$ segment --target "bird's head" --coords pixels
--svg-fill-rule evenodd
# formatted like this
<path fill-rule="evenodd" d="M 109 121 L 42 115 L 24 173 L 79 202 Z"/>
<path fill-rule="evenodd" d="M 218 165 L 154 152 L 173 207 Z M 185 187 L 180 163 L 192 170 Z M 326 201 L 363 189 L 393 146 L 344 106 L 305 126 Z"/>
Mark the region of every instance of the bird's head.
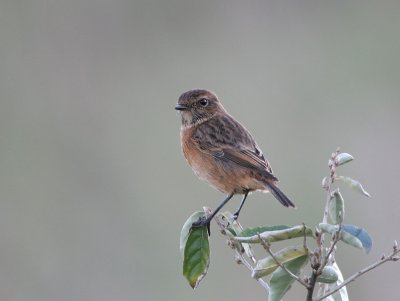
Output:
<path fill-rule="evenodd" d="M 207 90 L 199 89 L 194 89 L 196 90 L 191 90 L 184 93 L 180 96 L 177 104 L 174 108 L 180 112 L 182 120 L 182 126 L 187 127 L 194 126 L 203 122 L 211 118 L 220 112 L 225 112 L 217 97 L 214 93 Z"/>

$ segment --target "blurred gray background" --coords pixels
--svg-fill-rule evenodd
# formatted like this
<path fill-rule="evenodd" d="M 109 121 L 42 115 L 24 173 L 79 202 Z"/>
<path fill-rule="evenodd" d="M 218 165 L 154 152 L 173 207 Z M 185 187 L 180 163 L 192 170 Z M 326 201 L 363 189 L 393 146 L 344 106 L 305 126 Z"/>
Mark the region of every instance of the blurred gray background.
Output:
<path fill-rule="evenodd" d="M 327 171 L 327 159 L 338 145 L 357 159 L 339 171 L 361 181 L 373 197 L 368 199 L 347 188 L 341 189 L 346 201 L 346 222 L 366 227 L 375 241 L 370 255 L 341 243 L 337 257 L 344 274 L 348 276 L 390 251 L 394 239 L 400 239 L 400 217 L 399 186 L 400 74 L 399 1 L 171 1 L 17 0 L 2 0 L 0 7 L 0 299 L 6 301 L 45 300 L 244 300 L 265 300 L 264 291 L 243 267 L 234 263 L 232 254 L 213 224 L 211 240 L 212 255 L 209 273 L 195 292 L 182 276 L 179 248 L 180 229 L 187 217 L 204 206 L 215 207 L 224 196 L 198 180 L 184 161 L 179 144 L 179 116 L 173 109 L 179 95 L 190 88 L 207 88 L 216 92 L 227 109 L 253 133 L 281 181 L 281 188 L 296 201 L 298 210 L 286 210 L 269 195 L 258 193 L 251 196 L 241 215 L 241 223 L 248 226 L 279 223 L 317 225 L 321 219 L 325 196 L 320 184 Z M 395 299 L 398 295 L 399 264 L 387 264 L 348 286 L 351 300 Z M 305 292 L 296 285 L 284 300 L 305 300 Z M 226 208 L 233 211 L 240 204 L 237 196 Z"/>

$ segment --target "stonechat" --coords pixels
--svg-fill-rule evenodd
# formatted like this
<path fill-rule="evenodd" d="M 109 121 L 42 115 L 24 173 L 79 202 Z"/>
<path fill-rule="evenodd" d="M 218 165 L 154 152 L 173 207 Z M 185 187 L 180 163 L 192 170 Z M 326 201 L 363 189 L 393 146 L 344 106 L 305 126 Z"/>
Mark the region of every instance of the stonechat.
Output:
<path fill-rule="evenodd" d="M 235 194 L 243 194 L 243 199 L 233 218 L 237 219 L 249 193 L 256 190 L 269 192 L 283 205 L 287 207 L 295 207 L 291 200 L 276 186 L 278 179 L 274 175 L 269 163 L 249 131 L 231 116 L 224 108 L 215 94 L 207 90 L 197 89 L 185 92 L 180 96 L 175 109 L 179 111 L 181 116 L 181 144 L 183 153 L 188 163 L 199 178 L 206 181 L 212 186 L 227 195 L 220 205 L 208 216 L 194 223 L 193 227 L 209 225 L 211 220 L 215 215 Z"/>

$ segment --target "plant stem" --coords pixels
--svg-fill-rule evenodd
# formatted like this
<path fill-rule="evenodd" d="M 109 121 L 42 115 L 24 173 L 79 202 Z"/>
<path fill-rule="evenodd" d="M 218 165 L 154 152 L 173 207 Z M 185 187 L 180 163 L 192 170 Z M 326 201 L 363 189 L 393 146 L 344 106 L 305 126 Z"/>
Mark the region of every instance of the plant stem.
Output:
<path fill-rule="evenodd" d="M 313 301 L 313 295 L 317 278 L 318 277 L 317 272 L 318 271 L 313 270 L 312 275 L 309 281 L 310 281 L 309 286 L 307 288 L 307 296 L 306 301 Z"/>
<path fill-rule="evenodd" d="M 240 258 L 238 262 L 243 264 L 246 268 L 250 270 L 251 274 L 253 274 L 254 270 L 254 269 L 251 263 L 243 256 L 242 249 L 242 244 L 235 241 L 234 237 L 231 233 L 219 218 L 218 214 L 215 218 L 216 221 L 221 230 L 221 233 L 226 236 L 227 236 L 231 244 L 230 244 L 235 251 L 236 258 Z M 266 282 L 261 278 L 257 279 L 256 279 L 261 286 L 266 290 L 267 294 L 269 294 L 270 288 L 267 282 Z M 250 253 L 251 257 L 250 258 L 254 263 L 257 261 L 252 252 Z M 239 227 L 241 227 L 239 223 Z"/>
<path fill-rule="evenodd" d="M 308 289 L 309 285 L 299 277 L 294 274 L 289 270 L 287 269 L 285 265 L 282 264 L 275 256 L 271 250 L 269 244 L 262 239 L 259 234 L 258 234 L 261 244 L 264 248 L 269 254 L 273 259 L 279 267 L 280 267 L 286 272 L 293 278 L 297 281 L 302 285 Z"/>
<path fill-rule="evenodd" d="M 396 249 L 394 248 L 393 252 L 387 257 L 383 257 L 378 261 L 363 269 L 354 274 L 347 279 L 339 285 L 329 291 L 321 297 L 315 300 L 316 301 L 321 301 L 339 290 L 347 285 L 351 282 L 355 281 L 357 278 L 366 273 L 389 261 L 395 261 L 400 260 L 400 258 L 394 256 L 400 253 L 400 249 Z"/>
<path fill-rule="evenodd" d="M 314 265 L 318 265 L 318 269 L 314 269 L 311 278 L 309 279 L 311 288 L 308 291 L 307 301 L 312 299 L 312 295 L 314 291 L 316 283 L 316 278 L 322 271 L 322 270 L 330 260 L 331 255 L 334 256 L 333 251 L 337 242 L 338 241 L 334 241 L 330 249 L 327 254 L 324 258 L 320 258 L 323 253 L 325 241 L 325 236 L 322 231 L 320 238 L 317 240 L 318 244 L 318 251 L 319 255 L 318 258 L 318 262 Z M 328 165 L 330 171 L 329 175 L 326 179 L 326 183 L 324 183 L 323 187 L 326 191 L 326 202 L 324 210 L 323 219 L 322 223 L 328 223 L 328 218 L 329 206 L 332 199 L 332 185 L 335 181 L 336 175 L 336 156 L 340 153 L 340 149 L 338 148 L 331 156 L 329 160 Z M 323 284 L 323 286 L 326 291 L 327 286 Z M 334 258 L 331 259 L 334 260 Z"/>

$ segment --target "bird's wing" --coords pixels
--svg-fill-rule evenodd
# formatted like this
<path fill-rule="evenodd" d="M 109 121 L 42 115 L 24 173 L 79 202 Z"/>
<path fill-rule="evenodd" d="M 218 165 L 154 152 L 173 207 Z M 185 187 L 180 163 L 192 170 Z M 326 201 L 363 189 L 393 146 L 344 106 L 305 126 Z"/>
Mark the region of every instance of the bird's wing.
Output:
<path fill-rule="evenodd" d="M 265 176 L 275 181 L 279 180 L 272 174 L 272 170 L 268 162 L 263 155 L 261 151 L 250 134 L 246 131 L 245 133 L 247 142 L 252 142 L 250 143 L 243 143 L 243 141 L 239 141 L 235 144 L 231 143 L 222 139 L 213 138 L 213 135 L 207 135 L 206 137 L 202 135 L 194 136 L 192 140 L 201 152 L 214 156 L 215 159 L 225 161 L 230 161 L 238 165 L 246 168 L 253 169 L 260 172 Z"/>
<path fill-rule="evenodd" d="M 246 149 L 223 148 L 222 150 L 223 154 L 222 158 L 223 157 L 236 163 L 245 167 L 250 167 L 265 170 L 267 170 L 267 165 L 265 161 L 255 153 L 253 151 Z"/>

